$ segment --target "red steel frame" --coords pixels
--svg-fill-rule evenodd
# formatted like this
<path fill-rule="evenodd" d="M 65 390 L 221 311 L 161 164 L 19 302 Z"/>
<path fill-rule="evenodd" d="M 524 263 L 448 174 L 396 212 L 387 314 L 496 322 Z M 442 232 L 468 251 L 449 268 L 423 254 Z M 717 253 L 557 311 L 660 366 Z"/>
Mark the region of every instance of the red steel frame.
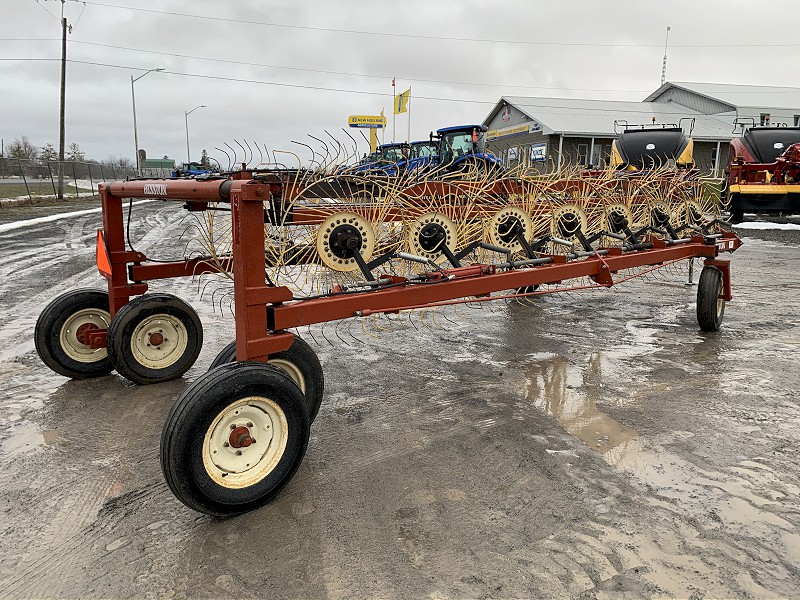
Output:
<path fill-rule="evenodd" d="M 600 285 L 613 286 L 613 274 L 621 270 L 698 257 L 702 257 L 722 271 L 724 279 L 724 300 L 731 300 L 729 261 L 716 259 L 721 251 L 733 252 L 742 244 L 734 233 L 724 232 L 719 238 L 707 239 L 699 235 L 677 245 L 653 238 L 651 249 L 629 252 L 616 248 L 568 262 L 566 256 L 554 255 L 551 263 L 523 269 L 499 271 L 492 265 L 478 265 L 441 271 L 430 275 L 438 282 L 424 285 L 408 285 L 344 295 L 334 295 L 306 300 L 296 300 L 288 288 L 268 284 L 265 272 L 264 202 L 289 198 L 294 190 L 292 182 L 252 179 L 250 173 L 242 173 L 236 180 L 139 180 L 99 185 L 103 217 L 103 230 L 98 235 L 98 266 L 108 282 L 111 317 L 134 296 L 146 293 L 148 280 L 188 276 L 218 271 L 220 267 L 199 259 L 152 264 L 143 253 L 126 250 L 123 198 L 142 198 L 185 202 L 188 210 L 204 210 L 212 202 L 231 202 L 233 241 L 232 256 L 227 265 L 233 273 L 237 360 L 267 361 L 269 355 L 288 349 L 294 338 L 289 328 L 378 312 L 396 312 L 405 308 L 425 306 L 452 299 L 487 295 L 493 292 L 543 284 L 581 277 L 591 277 Z M 452 184 L 425 183 L 415 193 L 422 196 L 453 190 Z M 105 347 L 105 329 L 91 334 L 92 347 Z M 313 222 L 317 221 L 296 208 L 292 222 Z M 501 181 L 502 192 L 508 194 L 510 183 Z"/>

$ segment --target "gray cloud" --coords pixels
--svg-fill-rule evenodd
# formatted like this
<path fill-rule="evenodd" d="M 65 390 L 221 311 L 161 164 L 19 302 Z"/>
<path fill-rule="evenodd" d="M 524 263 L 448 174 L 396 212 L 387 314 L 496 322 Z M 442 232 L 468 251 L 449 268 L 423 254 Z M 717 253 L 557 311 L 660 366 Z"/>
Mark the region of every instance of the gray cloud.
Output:
<path fill-rule="evenodd" d="M 248 139 L 275 148 L 294 148 L 290 140 L 307 140 L 306 133 L 321 136 L 326 129 L 343 139 L 347 115 L 387 113 L 391 137 L 391 76 L 398 76 L 398 92 L 412 85 L 412 138 L 425 138 L 431 128 L 481 120 L 502 94 L 640 100 L 659 86 L 665 27 L 671 25 L 668 79 L 797 86 L 798 46 L 734 48 L 687 48 L 691 45 L 754 44 L 794 44 L 792 19 L 794 2 L 780 0 L 769 3 L 769 14 L 759 15 L 748 2 L 711 0 L 689 6 L 680 3 L 517 0 L 499 3 L 461 0 L 389 2 L 350 0 L 292 2 L 179 0 L 167 4 L 153 0 L 104 0 L 105 4 L 219 17 L 318 27 L 447 37 L 501 39 L 595 45 L 550 45 L 487 43 L 351 34 L 182 17 L 69 2 L 64 7 L 69 21 L 77 24 L 70 37 L 69 56 L 72 60 L 119 66 L 111 67 L 74 63 L 68 65 L 67 142 L 78 142 L 89 157 L 133 156 L 130 76 L 160 66 L 173 73 L 151 73 L 136 84 L 140 144 L 152 156 L 186 157 L 184 111 L 206 103 L 189 117 L 193 157 L 233 139 Z M 0 135 L 7 141 L 25 134 L 37 145 L 58 142 L 59 63 L 0 61 Z M 41 8 L 56 14 L 62 9 L 59 1 L 14 0 L 3 4 L 5 38 L 59 38 L 59 22 Z M 59 41 L 0 41 L 0 58 L 59 57 Z M 175 54 L 316 70 L 368 74 L 378 78 L 318 73 L 168 56 Z M 397 119 L 398 139 L 407 137 L 406 115 Z M 107 48 L 78 42 L 138 48 L 162 54 Z M 286 86 L 293 85 L 364 92 L 348 93 Z M 463 85 L 427 81 L 486 83 L 497 85 Z M 280 86 L 241 82 L 234 79 L 285 84 Z M 228 79 L 194 78 L 177 72 Z"/>

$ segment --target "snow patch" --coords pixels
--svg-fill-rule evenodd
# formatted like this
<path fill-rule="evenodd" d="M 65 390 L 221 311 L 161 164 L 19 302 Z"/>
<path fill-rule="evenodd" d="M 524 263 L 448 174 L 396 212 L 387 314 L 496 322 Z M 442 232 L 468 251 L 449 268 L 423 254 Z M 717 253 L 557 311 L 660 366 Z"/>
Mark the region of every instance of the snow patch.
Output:
<path fill-rule="evenodd" d="M 3 224 L 0 224 L 0 233 L 48 222 L 56 221 L 69 218 L 95 213 L 101 212 L 102 207 L 57 214 Z M 135 206 L 141 204 L 152 202 L 158 199 L 147 199 L 132 203 Z"/>
<path fill-rule="evenodd" d="M 735 225 L 735 229 L 756 230 L 800 230 L 800 224 L 788 223 L 755 222 L 745 222 Z"/>

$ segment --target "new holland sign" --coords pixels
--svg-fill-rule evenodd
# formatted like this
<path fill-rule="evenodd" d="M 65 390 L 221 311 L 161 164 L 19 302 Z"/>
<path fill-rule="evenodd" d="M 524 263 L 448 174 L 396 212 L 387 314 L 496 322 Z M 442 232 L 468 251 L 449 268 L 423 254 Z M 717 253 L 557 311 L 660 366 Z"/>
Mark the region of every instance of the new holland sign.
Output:
<path fill-rule="evenodd" d="M 542 128 L 540 124 L 533 122 L 513 126 L 495 130 L 489 130 L 486 135 L 487 140 L 491 140 L 499 138 L 530 133 L 537 133 L 542 131 Z"/>
<path fill-rule="evenodd" d="M 381 128 L 385 127 L 386 123 L 385 117 L 378 115 L 373 116 L 367 115 L 351 115 L 348 119 L 348 124 L 350 127 L 365 128 Z"/>

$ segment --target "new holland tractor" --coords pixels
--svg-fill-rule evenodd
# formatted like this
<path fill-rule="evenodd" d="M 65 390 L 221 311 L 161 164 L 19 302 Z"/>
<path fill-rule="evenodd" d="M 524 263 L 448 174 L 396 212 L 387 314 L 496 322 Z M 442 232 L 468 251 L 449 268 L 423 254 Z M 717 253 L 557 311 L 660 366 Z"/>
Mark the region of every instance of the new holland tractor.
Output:
<path fill-rule="evenodd" d="M 340 173 L 344 174 L 381 175 L 390 177 L 426 171 L 436 164 L 437 147 L 429 141 L 416 141 L 409 144 L 404 142 L 384 144 L 380 146 L 373 152 L 367 155 L 355 165 L 345 167 Z"/>
<path fill-rule="evenodd" d="M 497 156 L 485 150 L 487 126 L 482 125 L 462 125 L 442 128 L 430 134 L 430 141 L 438 146 L 437 170 L 443 174 L 457 173 L 481 177 L 488 173 L 496 172 L 502 170 L 502 162 Z"/>

